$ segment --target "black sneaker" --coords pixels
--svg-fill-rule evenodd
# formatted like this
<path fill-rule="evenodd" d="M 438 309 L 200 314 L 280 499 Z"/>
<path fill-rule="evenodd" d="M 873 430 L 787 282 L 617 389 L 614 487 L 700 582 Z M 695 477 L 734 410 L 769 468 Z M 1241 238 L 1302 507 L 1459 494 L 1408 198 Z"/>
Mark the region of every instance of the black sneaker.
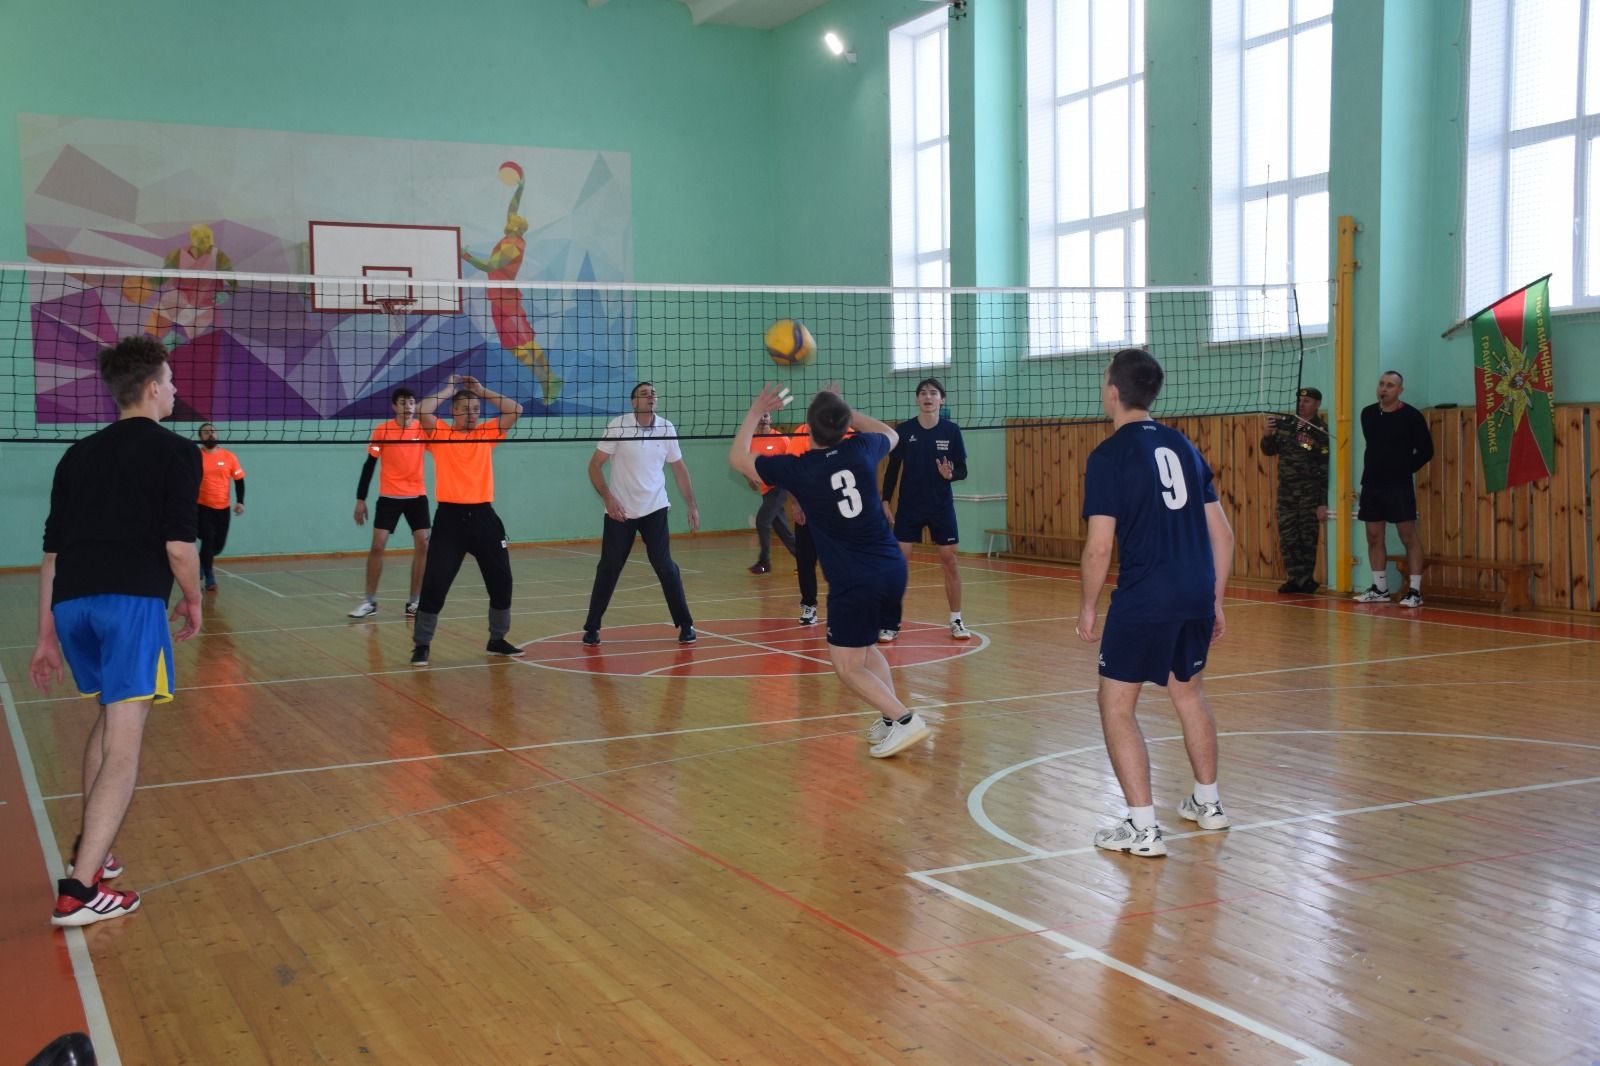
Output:
<path fill-rule="evenodd" d="M 691 644 L 697 642 L 697 634 L 694 626 L 691 624 L 679 627 L 678 643 L 683 644 Z"/>
<path fill-rule="evenodd" d="M 495 638 L 487 642 L 486 653 L 505 656 L 513 656 L 519 654 L 522 649 L 502 638 Z"/>
<path fill-rule="evenodd" d="M 589 646 L 599 646 L 601 642 L 600 636 L 598 630 L 585 630 L 582 637 L 582 644 Z"/>
<path fill-rule="evenodd" d="M 410 658 L 410 665 L 414 667 L 424 667 L 429 665 L 430 644 L 416 644 Z"/>

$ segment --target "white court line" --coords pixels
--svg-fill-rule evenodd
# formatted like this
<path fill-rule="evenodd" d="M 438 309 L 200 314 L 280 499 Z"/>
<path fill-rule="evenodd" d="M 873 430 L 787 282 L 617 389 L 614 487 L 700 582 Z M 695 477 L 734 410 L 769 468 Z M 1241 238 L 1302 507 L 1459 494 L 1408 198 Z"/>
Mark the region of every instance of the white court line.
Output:
<path fill-rule="evenodd" d="M 288 598 L 283 594 L 256 582 L 236 572 L 227 570 L 216 566 L 216 571 L 233 580 L 240 581 L 269 593 L 281 599 Z"/>
<path fill-rule="evenodd" d="M 97 1059 L 108 1066 L 120 1066 L 121 1060 L 82 927 L 63 929 L 72 969 Z M 29 749 L 17 715 L 10 685 L 0 666 L 0 696 L 25 792 L 45 861 L 47 874 L 52 881 L 62 877 L 64 873 Z"/>
<path fill-rule="evenodd" d="M 987 900 L 936 880 L 928 874 L 913 872 L 908 876 L 921 883 L 1027 932 L 1033 933 L 1069 951 L 1069 958 L 1085 958 L 1130 977 L 1139 982 L 1299 1054 L 1301 1063 L 1334 1066 L 1343 1062 L 1308 1043 L 1263 1023 L 1221 1003 L 1190 991 L 1084 943 L 1007 910 Z"/>

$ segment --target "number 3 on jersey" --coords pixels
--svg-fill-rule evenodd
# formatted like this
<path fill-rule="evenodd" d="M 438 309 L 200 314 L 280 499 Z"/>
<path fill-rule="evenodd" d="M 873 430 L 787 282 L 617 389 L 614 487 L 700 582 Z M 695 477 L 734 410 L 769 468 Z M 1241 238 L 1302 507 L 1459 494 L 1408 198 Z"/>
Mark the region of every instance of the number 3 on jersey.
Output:
<path fill-rule="evenodd" d="M 1182 509 L 1189 497 L 1180 461 L 1176 453 L 1170 448 L 1158 447 L 1153 453 L 1160 479 L 1164 488 L 1161 497 L 1167 508 L 1177 510 Z"/>
<path fill-rule="evenodd" d="M 837 501 L 837 506 L 843 517 L 852 518 L 857 516 L 863 511 L 863 502 L 852 471 L 843 468 L 833 473 L 830 479 L 831 486 L 842 493 L 842 498 Z"/>

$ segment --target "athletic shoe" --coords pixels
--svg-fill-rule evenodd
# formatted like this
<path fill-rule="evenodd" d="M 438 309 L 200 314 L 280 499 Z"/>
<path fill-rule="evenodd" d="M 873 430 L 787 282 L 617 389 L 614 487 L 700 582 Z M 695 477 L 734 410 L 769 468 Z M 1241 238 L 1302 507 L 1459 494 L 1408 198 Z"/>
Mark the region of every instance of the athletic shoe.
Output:
<path fill-rule="evenodd" d="M 210 592 L 216 591 L 218 587 L 216 582 L 213 580 L 205 583 L 205 591 Z"/>
<path fill-rule="evenodd" d="M 798 620 L 800 624 L 809 626 L 817 624 L 818 618 L 817 605 L 808 605 L 802 604 L 800 615 Z"/>
<path fill-rule="evenodd" d="M 1136 829 L 1130 819 L 1125 819 L 1114 827 L 1098 830 L 1094 835 L 1093 841 L 1096 846 L 1106 850 L 1122 852 L 1145 857 L 1157 857 L 1166 855 L 1167 851 L 1159 826 L 1152 826 L 1146 829 Z"/>
<path fill-rule="evenodd" d="M 495 638 L 487 642 L 486 653 L 504 656 L 513 656 L 519 654 L 522 649 L 502 638 Z"/>
<path fill-rule="evenodd" d="M 697 641 L 697 633 L 694 626 L 690 624 L 679 627 L 678 643 L 683 645 L 692 644 Z"/>
<path fill-rule="evenodd" d="M 1389 603 L 1389 594 L 1378 590 L 1377 585 L 1372 585 L 1365 591 L 1355 596 L 1354 601 L 1360 603 Z"/>
<path fill-rule="evenodd" d="M 582 643 L 587 646 L 599 646 L 601 642 L 600 636 L 597 630 L 587 630 L 583 632 Z"/>
<path fill-rule="evenodd" d="M 894 723 L 884 719 L 880 714 L 874 716 L 872 723 L 866 731 L 866 738 L 870 744 L 875 745 L 879 743 L 887 737 Z"/>
<path fill-rule="evenodd" d="M 964 640 L 970 639 L 972 635 L 971 631 L 966 627 L 961 619 L 956 619 L 950 623 L 950 634 L 953 639 Z"/>
<path fill-rule="evenodd" d="M 409 617 L 415 617 L 418 612 L 419 604 L 419 600 L 410 600 L 405 605 L 405 614 Z"/>
<path fill-rule="evenodd" d="M 766 563 L 758 562 L 748 567 L 748 571 L 752 574 L 759 575 L 771 572 L 771 566 Z"/>
<path fill-rule="evenodd" d="M 1406 608 L 1420 608 L 1423 604 L 1423 599 L 1420 590 L 1413 588 L 1408 590 L 1407 594 L 1399 601 L 1399 605 Z"/>
<path fill-rule="evenodd" d="M 430 651 L 430 645 L 426 644 L 416 644 L 410 658 L 410 665 L 414 667 L 424 667 L 429 665 Z"/>
<path fill-rule="evenodd" d="M 361 603 L 358 607 L 348 613 L 348 617 L 355 619 L 364 618 L 374 614 L 378 612 L 378 606 L 375 601 L 367 600 Z"/>
<path fill-rule="evenodd" d="M 124 867 L 113 853 L 108 853 L 102 865 L 97 881 L 113 879 L 121 875 L 124 871 Z M 69 861 L 66 867 L 66 874 L 70 877 L 74 874 L 78 853 L 81 843 L 81 833 L 74 841 Z"/>
<path fill-rule="evenodd" d="M 58 884 L 58 897 L 51 919 L 53 925 L 64 927 L 78 927 L 129 914 L 138 909 L 141 900 L 136 892 L 125 892 L 97 886 L 88 890 L 91 898 L 84 900 L 79 898 L 83 886 L 64 878 Z"/>
<path fill-rule="evenodd" d="M 920 716 L 913 711 L 908 722 L 895 722 L 888 730 L 884 738 L 869 749 L 869 754 L 875 758 L 888 758 L 932 735 L 932 730 Z"/>
<path fill-rule="evenodd" d="M 1181 817 L 1189 821 L 1197 822 L 1200 828 L 1206 830 L 1217 830 L 1226 829 L 1231 826 L 1231 821 L 1223 810 L 1220 802 L 1200 802 L 1191 794 L 1182 800 L 1177 809 Z"/>
<path fill-rule="evenodd" d="M 878 635 L 878 643 L 892 643 L 898 637 L 898 630 L 890 629 L 881 629 Z"/>

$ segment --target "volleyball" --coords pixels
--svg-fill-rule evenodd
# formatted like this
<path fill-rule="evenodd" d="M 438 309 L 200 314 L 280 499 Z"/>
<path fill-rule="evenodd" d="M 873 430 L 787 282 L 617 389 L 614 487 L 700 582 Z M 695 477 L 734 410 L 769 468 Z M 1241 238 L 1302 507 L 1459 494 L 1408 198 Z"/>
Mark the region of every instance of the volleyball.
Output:
<path fill-rule="evenodd" d="M 520 165 L 511 161 L 506 161 L 499 166 L 499 176 L 502 183 L 508 186 L 514 186 L 522 182 L 524 175 Z"/>
<path fill-rule="evenodd" d="M 815 354 L 815 343 L 807 328 L 801 323 L 792 319 L 780 319 L 768 327 L 764 336 L 764 345 L 772 361 L 779 366 L 791 366 L 808 361 Z"/>

